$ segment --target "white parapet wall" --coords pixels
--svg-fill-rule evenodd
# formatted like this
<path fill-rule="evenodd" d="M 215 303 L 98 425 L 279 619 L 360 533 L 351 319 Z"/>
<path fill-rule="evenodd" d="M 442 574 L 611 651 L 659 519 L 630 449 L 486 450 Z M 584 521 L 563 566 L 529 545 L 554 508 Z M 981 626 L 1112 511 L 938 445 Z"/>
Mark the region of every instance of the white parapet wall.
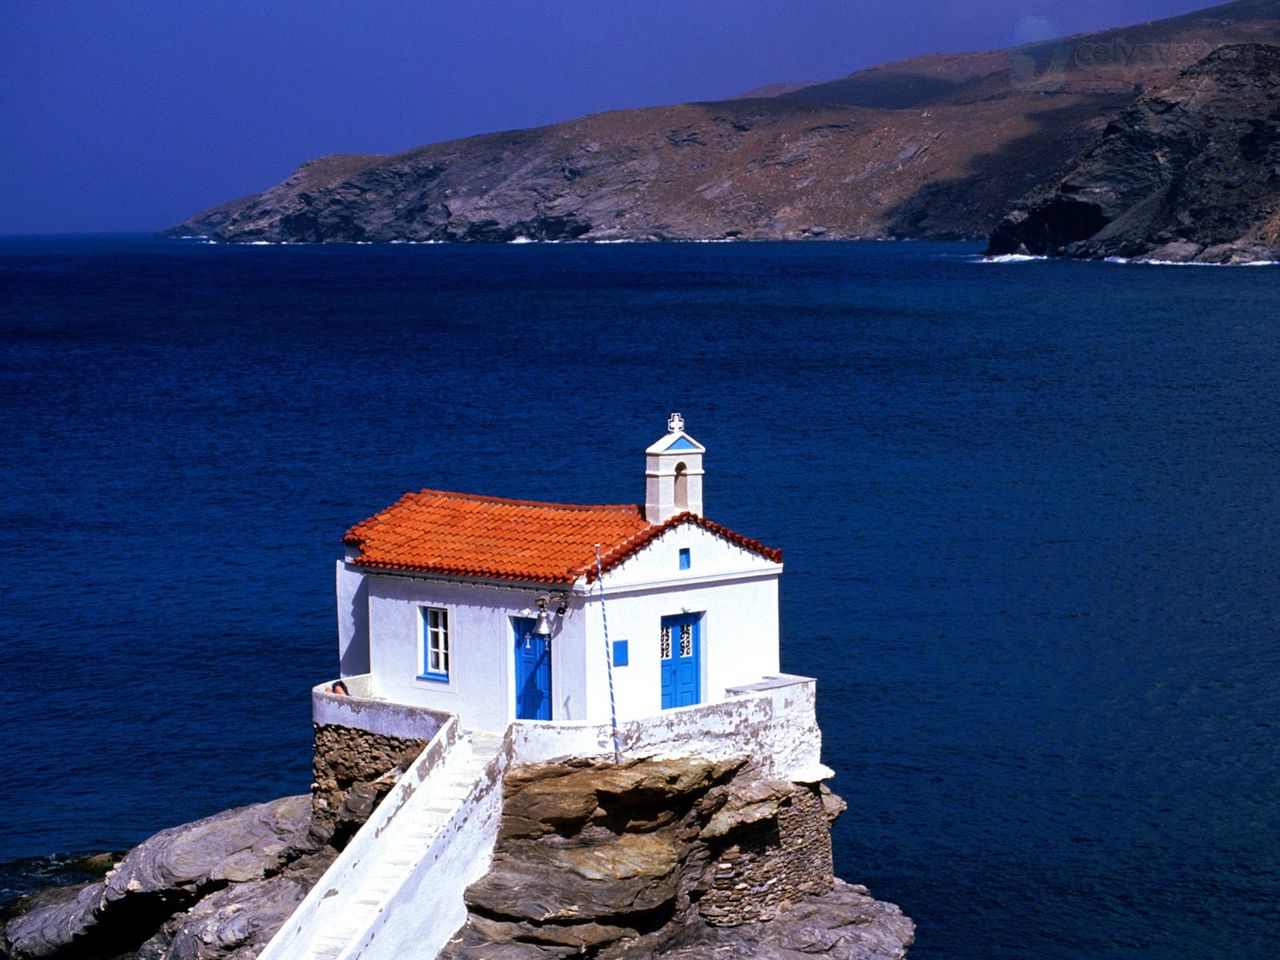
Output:
<path fill-rule="evenodd" d="M 396 890 L 390 902 L 381 910 L 363 936 L 343 954 L 342 960 L 398 960 L 435 958 L 467 920 L 464 890 L 487 874 L 501 825 L 504 777 L 511 758 L 508 748 L 496 735 L 486 735 L 503 744 L 480 770 L 473 785 L 419 861 Z"/>
<path fill-rule="evenodd" d="M 727 700 L 662 711 L 656 715 L 619 724 L 619 744 L 623 757 L 696 756 L 712 759 L 751 757 L 767 776 L 799 782 L 815 782 L 831 777 L 832 771 L 821 764 L 821 733 L 815 715 L 815 681 L 810 678 L 780 674 L 746 686 L 731 688 Z M 608 724 L 515 721 L 508 730 L 514 762 L 545 762 L 568 757 L 597 757 L 614 753 L 612 730 Z"/>
<path fill-rule="evenodd" d="M 442 711 L 370 697 L 371 677 L 367 674 L 344 678 L 350 694 L 346 695 L 331 693 L 328 685 L 322 684 L 312 688 L 312 715 L 314 724 L 344 726 L 384 736 L 430 741 L 453 715 Z"/>
<path fill-rule="evenodd" d="M 359 875 L 368 863 L 377 860 L 379 839 L 391 830 L 420 786 L 442 762 L 458 739 L 459 733 L 456 720 L 451 718 L 441 728 L 423 751 L 411 769 L 405 773 L 360 829 L 259 956 L 259 960 L 300 960 L 318 955 L 317 941 L 326 931 L 341 927 L 341 918 L 360 886 Z"/>

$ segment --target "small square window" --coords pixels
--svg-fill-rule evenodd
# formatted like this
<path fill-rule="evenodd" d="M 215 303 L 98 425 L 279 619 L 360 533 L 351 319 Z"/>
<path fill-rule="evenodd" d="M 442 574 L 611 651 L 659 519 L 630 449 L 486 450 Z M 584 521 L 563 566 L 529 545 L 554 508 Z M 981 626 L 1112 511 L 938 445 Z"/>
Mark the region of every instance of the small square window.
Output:
<path fill-rule="evenodd" d="M 613 641 L 613 665 L 618 667 L 627 666 L 629 662 L 629 641 L 625 640 Z"/>
<path fill-rule="evenodd" d="M 448 614 L 446 609 L 423 607 L 422 612 L 423 636 L 423 654 L 421 679 L 440 681 L 449 681 L 450 653 L 448 619 Z"/>
<path fill-rule="evenodd" d="M 690 548 L 679 548 L 679 569 L 684 570 L 690 569 L 691 565 L 691 555 Z"/>

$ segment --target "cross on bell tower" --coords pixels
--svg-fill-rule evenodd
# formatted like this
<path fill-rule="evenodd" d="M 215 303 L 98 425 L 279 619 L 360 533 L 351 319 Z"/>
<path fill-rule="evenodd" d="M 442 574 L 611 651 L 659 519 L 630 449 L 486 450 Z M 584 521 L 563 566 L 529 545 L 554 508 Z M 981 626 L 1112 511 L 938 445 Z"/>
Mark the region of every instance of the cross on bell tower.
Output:
<path fill-rule="evenodd" d="M 668 433 L 646 450 L 646 487 L 645 520 L 655 524 L 661 523 L 681 513 L 688 512 L 701 515 L 703 510 L 702 485 L 703 472 L 702 461 L 705 448 L 684 432 L 684 419 L 680 413 L 674 411 L 667 421 Z"/>

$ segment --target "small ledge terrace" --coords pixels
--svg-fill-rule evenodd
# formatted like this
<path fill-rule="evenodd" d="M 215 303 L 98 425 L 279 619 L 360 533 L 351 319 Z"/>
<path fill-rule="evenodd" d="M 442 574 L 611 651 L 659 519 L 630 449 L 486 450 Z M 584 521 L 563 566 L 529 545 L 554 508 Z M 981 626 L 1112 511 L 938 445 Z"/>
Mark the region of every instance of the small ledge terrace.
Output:
<path fill-rule="evenodd" d="M 665 710 L 618 724 L 618 747 L 622 757 L 655 756 L 697 756 L 714 759 L 748 756 L 768 768 L 771 775 L 801 783 L 828 779 L 833 773 L 820 762 L 821 735 L 815 716 L 815 679 L 780 673 L 746 685 L 727 688 L 725 699 Z M 312 714 L 314 725 L 337 725 L 383 736 L 432 741 L 455 716 L 446 712 L 397 702 L 374 695 L 369 673 L 342 678 L 350 694 L 331 693 L 332 681 L 312 688 Z M 603 757 L 616 752 L 611 726 L 587 721 L 514 720 L 501 735 L 513 763 L 541 763 L 567 757 Z"/>

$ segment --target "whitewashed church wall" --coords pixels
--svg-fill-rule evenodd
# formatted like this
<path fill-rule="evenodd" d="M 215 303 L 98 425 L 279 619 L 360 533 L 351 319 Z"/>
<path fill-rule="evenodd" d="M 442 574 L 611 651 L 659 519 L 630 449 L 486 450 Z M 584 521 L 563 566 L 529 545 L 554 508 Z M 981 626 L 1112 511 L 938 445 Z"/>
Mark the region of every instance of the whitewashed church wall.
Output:
<path fill-rule="evenodd" d="M 511 618 L 536 607 L 535 591 L 450 583 L 440 581 L 369 575 L 368 598 L 373 695 L 457 714 L 464 727 L 500 731 L 515 717 L 514 635 Z M 557 623 L 552 639 L 553 719 L 578 720 L 586 718 L 584 679 L 581 667 L 584 617 L 571 613 Z M 440 607 L 449 611 L 450 668 L 448 681 L 424 679 L 422 612 L 423 606 Z"/>
<path fill-rule="evenodd" d="M 679 585 L 606 594 L 610 645 L 619 640 L 628 641 L 628 665 L 614 668 L 614 686 L 619 720 L 651 715 L 661 710 L 660 625 L 663 616 L 694 612 L 701 613 L 701 701 L 723 700 L 727 688 L 755 682 L 779 673 L 778 620 L 778 564 L 752 579 L 701 585 Z M 609 719 L 608 682 L 603 620 L 597 595 L 586 607 L 587 679 L 591 719 L 602 723 Z"/>
<path fill-rule="evenodd" d="M 692 583 L 703 579 L 748 572 L 781 572 L 782 566 L 755 552 L 736 545 L 691 522 L 671 529 L 604 576 L 606 590 L 619 590 L 675 579 Z M 679 555 L 682 548 L 689 548 L 690 566 L 686 571 L 679 568 Z"/>
<path fill-rule="evenodd" d="M 805 677 L 781 675 L 769 681 L 730 690 L 727 700 L 668 710 L 656 716 L 619 722 L 619 746 L 624 758 L 698 756 L 709 760 L 749 756 L 764 776 L 812 783 L 831 777 L 832 771 L 821 764 L 821 735 L 815 716 L 815 680 Z M 568 757 L 600 757 L 612 755 L 614 747 L 609 723 L 549 724 L 516 720 L 508 734 L 516 763 L 540 763 Z"/>

